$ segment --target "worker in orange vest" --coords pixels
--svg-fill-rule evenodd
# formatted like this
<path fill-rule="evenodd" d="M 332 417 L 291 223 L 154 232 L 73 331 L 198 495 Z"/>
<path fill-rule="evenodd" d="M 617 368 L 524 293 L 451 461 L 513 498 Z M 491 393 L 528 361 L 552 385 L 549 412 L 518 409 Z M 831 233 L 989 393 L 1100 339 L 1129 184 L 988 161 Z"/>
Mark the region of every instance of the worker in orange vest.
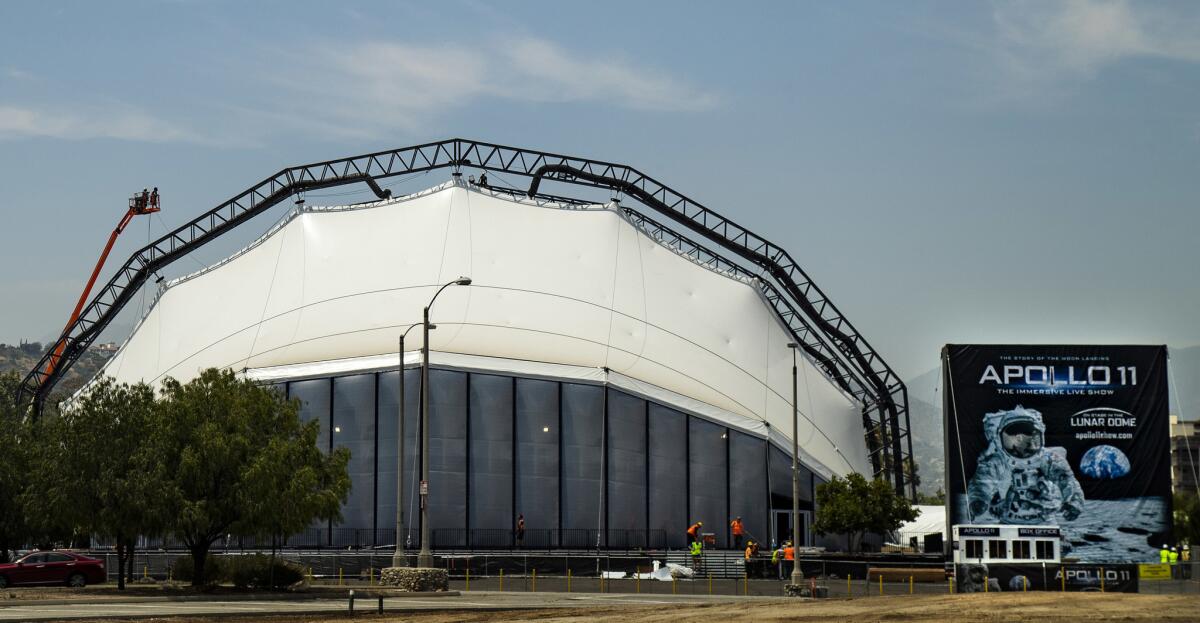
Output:
<path fill-rule="evenodd" d="M 734 542 L 734 549 L 741 549 L 741 546 L 744 530 L 743 524 L 740 516 L 733 519 L 730 524 L 730 527 Z"/>
<path fill-rule="evenodd" d="M 790 577 L 794 569 L 795 563 L 795 548 L 791 541 L 785 541 L 784 546 L 784 578 Z"/>
<path fill-rule="evenodd" d="M 687 529 L 687 541 L 689 545 L 694 542 L 698 542 L 700 539 L 700 530 L 703 525 L 702 521 L 697 521 Z"/>

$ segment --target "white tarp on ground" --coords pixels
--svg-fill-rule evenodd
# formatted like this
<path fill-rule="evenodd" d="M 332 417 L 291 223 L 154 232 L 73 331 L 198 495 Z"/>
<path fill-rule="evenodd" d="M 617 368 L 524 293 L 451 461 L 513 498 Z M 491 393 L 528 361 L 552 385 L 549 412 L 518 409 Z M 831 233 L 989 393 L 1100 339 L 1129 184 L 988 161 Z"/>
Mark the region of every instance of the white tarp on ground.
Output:
<path fill-rule="evenodd" d="M 159 381 L 167 375 L 186 381 L 206 367 L 267 370 L 293 367 L 319 369 L 331 362 L 379 358 L 395 352 L 399 331 L 421 320 L 421 310 L 438 286 L 464 274 L 474 280 L 472 287 L 449 287 L 436 301 L 430 347 L 436 354 L 471 356 L 501 372 L 505 361 L 611 370 L 608 376 L 676 395 L 684 408 L 699 413 L 704 407 L 761 424 L 773 439 L 791 439 L 791 338 L 753 285 L 700 266 L 644 234 L 614 210 L 600 205 L 585 209 L 535 204 L 450 183 L 413 196 L 350 208 L 309 208 L 298 212 L 250 247 L 209 269 L 170 283 L 104 372 L 124 382 Z M 807 361 L 801 361 L 799 443 L 823 473 L 869 472 L 859 407 Z M 412 331 L 406 346 L 413 351 L 421 346 L 419 331 Z"/>

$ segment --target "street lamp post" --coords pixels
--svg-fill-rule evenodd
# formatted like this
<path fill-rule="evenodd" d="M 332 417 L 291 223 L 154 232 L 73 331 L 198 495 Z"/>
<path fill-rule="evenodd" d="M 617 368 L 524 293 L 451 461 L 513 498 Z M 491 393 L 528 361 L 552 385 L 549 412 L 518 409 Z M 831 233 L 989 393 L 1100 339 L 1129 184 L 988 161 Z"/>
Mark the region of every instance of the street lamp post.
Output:
<path fill-rule="evenodd" d="M 418 567 L 429 568 L 435 566 L 430 546 L 430 524 L 428 518 L 428 489 L 430 464 L 429 449 L 429 422 L 428 403 L 430 391 L 429 384 L 429 331 L 431 327 L 429 320 L 430 309 L 441 292 L 451 285 L 469 286 L 473 281 L 468 277 L 461 277 L 440 287 L 423 310 L 422 379 L 421 404 L 421 482 L 420 486 L 421 540 L 421 547 L 418 557 Z"/>
<path fill-rule="evenodd" d="M 396 545 L 392 563 L 393 567 L 407 567 L 407 562 L 404 550 L 404 505 L 403 494 L 404 472 L 404 449 L 405 435 L 404 410 L 406 398 L 405 390 L 404 367 L 405 339 L 409 331 L 423 323 L 413 323 L 399 336 L 399 373 L 397 467 L 396 497 L 397 501 L 395 520 Z"/>
<path fill-rule="evenodd" d="M 803 574 L 799 566 L 797 551 L 800 539 L 799 514 L 799 488 L 798 453 L 798 416 L 797 355 L 798 343 L 789 343 L 788 347 L 792 350 L 793 356 L 792 379 L 793 431 L 792 474 L 792 488 L 793 512 L 792 516 L 793 532 L 792 542 L 793 552 L 793 569 L 791 575 L 791 583 L 796 586 L 803 581 Z"/>

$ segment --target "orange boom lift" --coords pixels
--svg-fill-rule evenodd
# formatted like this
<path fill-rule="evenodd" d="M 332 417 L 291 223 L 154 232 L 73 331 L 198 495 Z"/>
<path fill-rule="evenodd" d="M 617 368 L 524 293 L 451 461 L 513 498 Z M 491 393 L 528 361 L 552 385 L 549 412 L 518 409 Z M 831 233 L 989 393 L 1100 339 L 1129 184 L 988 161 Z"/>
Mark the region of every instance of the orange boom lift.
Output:
<path fill-rule="evenodd" d="M 130 198 L 128 210 L 110 235 L 102 253 L 98 260 L 84 289 L 63 331 L 64 337 L 76 322 L 102 268 L 116 240 L 135 215 L 148 215 L 160 211 L 159 194 L 157 186 L 151 191 L 144 189 Z M 57 366 L 63 350 L 66 344 L 65 340 L 60 339 L 49 362 L 46 374 L 52 373 Z"/>

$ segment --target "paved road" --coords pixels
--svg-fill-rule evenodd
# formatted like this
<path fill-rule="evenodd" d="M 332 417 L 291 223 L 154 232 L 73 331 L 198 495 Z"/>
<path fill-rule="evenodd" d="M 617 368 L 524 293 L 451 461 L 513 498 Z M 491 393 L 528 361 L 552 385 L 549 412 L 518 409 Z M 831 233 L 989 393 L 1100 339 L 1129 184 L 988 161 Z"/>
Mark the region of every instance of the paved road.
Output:
<path fill-rule="evenodd" d="M 112 617 L 117 618 L 163 617 L 171 616 L 219 614 L 225 615 L 292 614 L 347 611 L 347 600 L 323 600 L 299 601 L 230 601 L 76 604 L 0 607 L 0 621 L 42 621 Z M 384 606 L 386 611 L 427 610 L 562 608 L 593 607 L 607 605 L 657 605 L 711 603 L 758 598 L 750 597 L 613 594 L 597 595 L 554 593 L 519 593 L 473 592 L 454 597 L 385 599 Z M 356 611 L 376 611 L 377 600 L 356 600 Z"/>

